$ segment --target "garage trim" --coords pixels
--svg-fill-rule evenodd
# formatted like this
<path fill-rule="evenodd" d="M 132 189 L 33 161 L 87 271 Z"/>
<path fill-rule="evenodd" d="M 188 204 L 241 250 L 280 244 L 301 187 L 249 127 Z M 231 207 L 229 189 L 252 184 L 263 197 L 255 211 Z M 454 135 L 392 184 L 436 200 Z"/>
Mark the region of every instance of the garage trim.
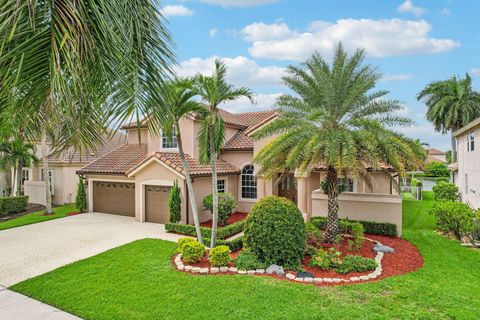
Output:
<path fill-rule="evenodd" d="M 88 210 L 89 212 L 93 212 L 93 182 L 97 181 L 104 182 L 110 182 L 129 183 L 135 183 L 135 181 L 134 180 L 116 179 L 102 179 L 94 178 L 90 178 L 86 181 L 88 181 Z"/>
<path fill-rule="evenodd" d="M 160 179 L 154 179 L 150 180 L 146 180 L 141 182 L 140 187 L 141 192 L 140 201 L 140 206 L 141 210 L 140 215 L 140 221 L 145 223 L 146 219 L 146 209 L 145 192 L 145 188 L 147 185 L 160 186 L 164 186 L 173 187 L 174 184 L 173 181 L 166 180 Z"/>

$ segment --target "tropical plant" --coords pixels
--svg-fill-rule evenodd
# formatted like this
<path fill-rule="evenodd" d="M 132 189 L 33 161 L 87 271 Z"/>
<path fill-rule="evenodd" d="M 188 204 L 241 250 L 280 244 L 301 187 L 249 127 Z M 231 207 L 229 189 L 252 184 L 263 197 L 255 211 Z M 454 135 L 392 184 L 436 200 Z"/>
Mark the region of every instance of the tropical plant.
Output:
<path fill-rule="evenodd" d="M 190 205 L 195 226 L 197 238 L 198 242 L 203 243 L 196 201 L 196 196 L 193 187 L 190 171 L 184 151 L 180 122 L 181 119 L 193 114 L 204 115 L 206 110 L 194 99 L 196 94 L 191 90 L 192 84 L 190 80 L 178 78 L 165 84 L 153 82 L 154 88 L 148 102 L 147 107 L 150 111 L 149 121 L 150 127 L 150 131 L 155 135 L 159 136 L 162 134 L 168 137 L 172 137 L 173 132 L 175 132 L 178 149 L 185 175 Z"/>
<path fill-rule="evenodd" d="M 444 163 L 439 162 L 435 161 L 432 161 L 425 165 L 425 174 L 429 176 L 438 177 L 449 177 L 451 172 L 447 165 Z"/>
<path fill-rule="evenodd" d="M 30 143 L 26 143 L 22 138 L 15 138 L 14 140 L 1 142 L 0 145 L 0 168 L 6 171 L 13 168 L 12 191 L 13 195 L 20 196 L 21 175 L 23 167 L 28 167 L 38 163 L 39 160 L 35 154 L 35 146 Z"/>
<path fill-rule="evenodd" d="M 76 207 L 81 213 L 86 212 L 87 208 L 87 196 L 85 188 L 84 178 L 81 174 L 79 177 L 76 198 Z"/>
<path fill-rule="evenodd" d="M 455 139 L 453 136 L 453 132 L 459 129 L 480 116 L 480 94 L 472 89 L 472 80 L 468 73 L 464 79 L 454 76 L 446 80 L 431 82 L 417 95 L 417 99 L 424 102 L 427 107 L 426 117 L 433 125 L 435 130 L 444 134 L 450 131 L 452 134 L 452 161 L 456 162 L 456 148 Z"/>
<path fill-rule="evenodd" d="M 253 102 L 253 93 L 246 87 L 237 88 L 226 82 L 226 73 L 227 69 L 224 63 L 220 60 L 216 58 L 214 74 L 210 76 L 200 75 L 195 76 L 195 84 L 193 87 L 194 92 L 200 97 L 202 105 L 208 110 L 208 114 L 203 117 L 201 129 L 198 138 L 201 163 L 210 163 L 212 168 L 212 191 L 213 199 L 212 222 L 212 234 L 210 247 L 215 247 L 218 219 L 218 200 L 217 177 L 216 163 L 218 154 L 223 144 L 225 136 L 225 125 L 221 116 L 219 116 L 219 106 L 223 103 L 236 100 L 242 97 L 246 97 Z"/>
<path fill-rule="evenodd" d="M 437 201 L 459 201 L 460 197 L 459 187 L 452 183 L 444 182 L 437 182 L 437 184 L 431 188 L 434 194 L 434 199 Z"/>
<path fill-rule="evenodd" d="M 338 178 L 339 174 L 350 177 L 361 177 L 371 186 L 370 171 L 381 171 L 386 166 L 404 176 L 406 170 L 420 168 L 427 154 L 420 143 L 406 137 L 392 128 L 411 124 L 412 120 L 395 114 L 404 108 L 398 101 L 386 99 L 387 91 L 372 91 L 380 77 L 376 69 L 364 63 L 365 51 L 357 50 L 352 56 L 348 56 L 340 43 L 336 48 L 332 65 L 328 64 L 317 52 L 300 66 L 288 66 L 287 71 L 288 75 L 283 78 L 284 82 L 295 94 L 284 94 L 277 101 L 279 116 L 253 134 L 254 139 L 261 139 L 274 135 L 279 136 L 258 152 L 253 161 L 261 166 L 258 173 L 268 178 L 286 170 L 305 172 L 317 167 L 327 172 L 328 210 L 326 240 L 333 243 L 339 231 L 338 226 Z"/>
<path fill-rule="evenodd" d="M 155 0 L 111 1 L 79 1 L 73 0 L 29 1 L 4 0 L 0 6 L 0 80 L 2 87 L 0 98 L 8 107 L 7 111 L 13 114 L 21 114 L 28 132 L 26 138 L 30 140 L 41 138 L 44 173 L 49 171 L 48 157 L 52 150 L 62 150 L 68 147 L 97 149 L 102 143 L 107 121 L 116 116 L 121 120 L 137 110 L 144 110 L 148 88 L 145 84 L 152 79 L 163 79 L 168 74 L 173 57 L 170 36 L 165 27 L 159 4 Z M 50 189 L 50 181 L 46 178 L 46 213 L 52 213 Z"/>
<path fill-rule="evenodd" d="M 232 193 L 218 193 L 218 225 L 225 226 L 232 213 L 233 209 L 237 206 L 236 200 Z M 202 201 L 205 208 L 209 210 L 213 213 L 213 195 L 211 194 L 205 197 Z"/>
<path fill-rule="evenodd" d="M 466 204 L 461 202 L 443 201 L 435 202 L 434 206 L 430 209 L 430 213 L 436 218 L 437 229 L 447 234 L 453 234 L 457 240 L 461 241 L 464 234 L 471 232 L 475 227 L 475 218 L 478 217 L 476 212 Z"/>
<path fill-rule="evenodd" d="M 168 200 L 169 212 L 169 222 L 172 223 L 178 223 L 181 219 L 181 198 L 180 189 L 178 185 L 178 181 L 176 179 L 174 183 L 174 184 L 170 191 Z"/>

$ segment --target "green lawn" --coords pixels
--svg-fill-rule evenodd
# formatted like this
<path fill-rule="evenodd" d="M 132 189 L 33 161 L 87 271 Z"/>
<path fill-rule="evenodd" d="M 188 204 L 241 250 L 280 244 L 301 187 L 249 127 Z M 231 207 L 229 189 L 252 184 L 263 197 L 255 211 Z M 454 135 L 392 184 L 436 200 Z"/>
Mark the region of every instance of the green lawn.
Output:
<path fill-rule="evenodd" d="M 44 221 L 66 217 L 69 212 L 76 211 L 75 204 L 70 204 L 68 205 L 61 206 L 53 208 L 54 214 L 46 216 L 44 215 L 44 211 L 42 210 L 27 214 L 11 220 L 0 222 L 0 230 L 8 229 L 21 226 L 32 224 Z"/>
<path fill-rule="evenodd" d="M 433 203 L 431 197 L 429 193 L 425 201 L 404 200 L 404 237 L 417 245 L 425 260 L 425 267 L 416 272 L 371 283 L 333 287 L 317 287 L 278 280 L 267 277 L 231 276 L 198 276 L 176 272 L 169 261 L 175 250 L 175 244 L 163 241 L 149 239 L 134 242 L 15 285 L 12 289 L 40 300 L 87 319 L 409 319 L 474 319 L 480 316 L 480 253 L 463 247 L 457 243 L 435 235 L 433 221 L 426 212 Z"/>

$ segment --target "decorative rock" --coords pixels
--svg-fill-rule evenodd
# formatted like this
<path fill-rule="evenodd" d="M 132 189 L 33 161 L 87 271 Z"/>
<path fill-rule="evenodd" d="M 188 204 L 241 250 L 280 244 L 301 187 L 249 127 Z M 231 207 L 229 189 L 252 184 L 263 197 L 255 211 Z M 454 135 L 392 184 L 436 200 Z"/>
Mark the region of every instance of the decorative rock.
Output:
<path fill-rule="evenodd" d="M 395 251 L 394 249 L 388 246 L 380 244 L 376 244 L 373 249 L 376 252 L 387 253 L 391 253 Z"/>
<path fill-rule="evenodd" d="M 283 266 L 275 265 L 277 264 L 272 264 L 266 269 L 266 273 L 269 274 L 276 274 L 284 277 L 285 273 Z"/>
<path fill-rule="evenodd" d="M 183 264 L 178 266 L 177 265 L 177 269 L 181 271 L 185 270 L 185 266 Z"/>
<path fill-rule="evenodd" d="M 363 276 L 359 276 L 360 279 L 365 281 L 371 279 L 367 276 L 361 275 Z"/>
<path fill-rule="evenodd" d="M 350 281 L 354 282 L 362 280 L 358 277 L 352 277 L 351 276 Z"/>
<path fill-rule="evenodd" d="M 314 282 L 314 278 L 308 277 L 306 278 L 304 278 L 304 282 L 309 283 L 313 283 Z"/>
<path fill-rule="evenodd" d="M 222 272 L 228 272 L 229 271 L 229 267 L 225 266 L 223 266 L 219 268 L 219 271 Z"/>
<path fill-rule="evenodd" d="M 174 263 L 178 263 L 181 262 L 181 255 L 180 254 L 176 256 L 174 261 L 176 262 Z"/>
<path fill-rule="evenodd" d="M 317 283 L 322 283 L 323 282 L 323 278 L 314 278 L 314 282 Z"/>
<path fill-rule="evenodd" d="M 247 273 L 247 271 L 245 270 L 238 270 L 238 272 L 237 273 L 242 275 L 246 275 Z"/>
<path fill-rule="evenodd" d="M 199 267 L 193 267 L 191 270 L 192 273 L 199 273 L 201 268 Z"/>
<path fill-rule="evenodd" d="M 343 279 L 338 278 L 334 278 L 331 280 L 335 283 L 338 283 L 343 282 Z"/>
<path fill-rule="evenodd" d="M 210 273 L 214 274 L 220 272 L 220 268 L 216 267 L 211 267 L 210 269 Z"/>
<path fill-rule="evenodd" d="M 297 278 L 314 278 L 314 274 L 313 274 L 309 272 L 298 272 L 296 275 Z"/>
<path fill-rule="evenodd" d="M 295 279 L 295 275 L 290 273 L 287 273 L 286 275 L 286 279 L 287 278 L 291 280 Z"/>
<path fill-rule="evenodd" d="M 303 278 L 298 277 L 297 276 L 294 280 L 298 282 L 304 282 L 304 279 L 306 278 L 301 277 Z"/>
<path fill-rule="evenodd" d="M 247 273 L 249 275 L 253 275 L 257 272 L 254 270 L 248 270 Z"/>
<path fill-rule="evenodd" d="M 235 267 L 230 267 L 229 270 L 230 272 L 234 272 L 234 273 L 238 272 L 238 269 Z"/>
<path fill-rule="evenodd" d="M 190 272 L 191 271 L 193 267 L 189 265 L 186 265 L 184 268 L 185 271 Z"/>
<path fill-rule="evenodd" d="M 209 269 L 207 268 L 201 268 L 200 271 L 201 274 L 208 274 L 209 273 Z"/>
<path fill-rule="evenodd" d="M 264 274 L 265 273 L 265 269 L 257 269 L 255 270 L 257 274 Z"/>
<path fill-rule="evenodd" d="M 375 273 L 371 273 L 367 275 L 370 279 L 374 279 L 378 277 Z"/>
<path fill-rule="evenodd" d="M 331 278 L 323 278 L 323 281 L 326 283 L 333 283 L 333 279 Z"/>

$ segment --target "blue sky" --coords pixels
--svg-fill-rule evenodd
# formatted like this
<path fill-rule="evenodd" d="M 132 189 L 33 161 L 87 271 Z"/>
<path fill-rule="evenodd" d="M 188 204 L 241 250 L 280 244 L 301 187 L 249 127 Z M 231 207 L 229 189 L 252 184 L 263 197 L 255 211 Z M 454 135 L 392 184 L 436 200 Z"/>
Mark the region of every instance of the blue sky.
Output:
<path fill-rule="evenodd" d="M 480 79 L 480 30 L 477 26 L 480 15 L 480 1 L 474 0 L 406 0 L 334 0 L 166 0 L 164 10 L 169 22 L 169 27 L 176 43 L 176 51 L 180 65 L 177 71 L 183 75 L 192 75 L 198 72 L 209 74 L 212 70 L 214 57 L 223 58 L 229 68 L 230 81 L 235 84 L 250 87 L 257 95 L 255 106 L 242 100 L 225 106 L 230 111 L 262 110 L 272 108 L 276 97 L 287 89 L 280 83 L 285 67 L 291 64 L 298 64 L 316 50 L 328 59 L 334 45 L 340 40 L 349 51 L 361 47 L 367 50 L 368 62 L 378 67 L 384 76 L 377 87 L 390 91 L 389 97 L 401 100 L 407 106 L 403 114 L 415 120 L 415 127 L 401 129 L 409 136 L 421 139 L 436 148 L 449 149 L 449 138 L 436 133 L 424 118 L 425 106 L 415 100 L 415 96 L 428 82 L 445 79 L 453 75 L 464 75 L 467 71 L 474 77 L 476 89 Z"/>

